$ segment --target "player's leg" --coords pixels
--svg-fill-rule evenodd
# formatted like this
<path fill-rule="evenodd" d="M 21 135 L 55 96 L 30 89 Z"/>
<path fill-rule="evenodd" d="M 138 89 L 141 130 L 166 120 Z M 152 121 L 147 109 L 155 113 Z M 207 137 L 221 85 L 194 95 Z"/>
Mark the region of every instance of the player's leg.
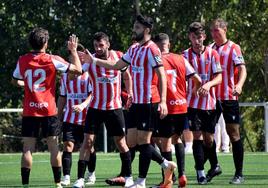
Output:
<path fill-rule="evenodd" d="M 189 127 L 187 128 L 183 131 L 183 135 L 185 146 L 185 153 L 187 153 L 191 154 L 193 152 L 192 148 L 193 144 L 193 135 L 192 131 L 190 131 Z"/>
<path fill-rule="evenodd" d="M 62 160 L 63 178 L 61 182 L 62 186 L 66 186 L 70 184 L 70 175 L 72 164 L 72 151 L 73 153 L 75 139 L 74 138 L 74 127 L 72 126 L 78 126 L 69 123 L 63 122 L 62 126 L 63 136 L 64 147 L 63 149 Z"/>
<path fill-rule="evenodd" d="M 185 152 L 184 145 L 182 142 L 181 137 L 185 128 L 189 129 L 188 120 L 187 114 L 180 114 L 175 115 L 173 123 L 172 121 L 175 130 L 175 134 L 172 137 L 172 142 L 174 145 L 175 149 L 175 153 L 177 162 L 178 170 L 178 183 L 179 187 L 186 187 L 187 183 L 187 178 L 185 174 Z"/>
<path fill-rule="evenodd" d="M 49 117 L 44 117 L 41 124 L 42 128 L 42 132 L 44 139 L 45 137 L 47 142 L 49 153 L 50 151 L 50 163 L 52 168 L 54 180 L 56 187 L 61 187 L 60 181 L 61 177 L 61 168 L 62 163 L 61 158 L 61 154 L 59 150 L 58 143 L 59 145 L 58 136 L 60 135 L 61 131 L 61 125 L 56 116 L 47 116 Z"/>
<path fill-rule="evenodd" d="M 29 179 L 30 173 L 32 166 L 32 152 L 34 152 L 35 145 L 36 141 L 36 138 L 30 137 L 23 137 L 23 151 L 21 159 L 21 171 L 22 185 L 26 186 L 27 185 L 29 184 Z"/>
<path fill-rule="evenodd" d="M 92 108 L 89 108 L 87 113 L 84 131 L 84 137 L 82 145 L 80 149 L 79 155 L 78 168 L 77 175 L 77 179 L 75 183 L 73 185 L 74 188 L 79 188 L 84 187 L 85 182 L 84 178 L 86 169 L 88 164 L 88 161 L 90 157 L 90 152 L 92 148 L 94 145 L 95 140 L 95 136 L 97 133 L 99 128 L 102 123 L 101 119 L 101 115 L 100 111 L 97 110 Z"/>
<path fill-rule="evenodd" d="M 21 134 L 23 138 L 22 140 L 23 142 L 23 150 L 21 160 L 21 171 L 22 185 L 26 187 L 29 185 L 29 181 L 30 173 L 32 166 L 32 153 L 33 153 L 35 149 L 36 139 L 39 135 L 39 127 L 40 119 L 33 117 L 23 117 L 22 120 L 22 125 Z"/>
<path fill-rule="evenodd" d="M 224 111 L 223 112 L 224 118 L 226 122 L 226 129 L 231 141 L 233 153 L 233 159 L 235 167 L 235 173 L 233 179 L 229 182 L 232 184 L 240 184 L 244 182 L 243 171 L 244 150 L 240 135 L 240 125 L 239 106 L 238 101 L 224 101 L 223 103 L 223 107 Z"/>
<path fill-rule="evenodd" d="M 108 118 L 105 122 L 106 127 L 107 129 L 107 133 L 111 136 L 113 136 L 115 144 L 117 147 L 120 153 L 121 165 L 121 172 L 124 177 L 125 181 L 125 187 L 129 187 L 129 186 L 133 185 L 133 181 L 131 167 L 131 154 L 128 147 L 126 142 L 125 131 L 125 122 L 123 113 L 122 109 L 115 109 L 117 110 L 107 111 L 106 113 Z"/>
<path fill-rule="evenodd" d="M 195 162 L 195 167 L 197 176 L 197 180 L 199 184 L 207 184 L 206 175 L 205 176 L 204 165 L 204 157 L 203 142 L 202 127 L 202 123 L 200 119 L 201 113 L 200 115 L 200 110 L 195 109 L 191 108 L 188 108 L 188 114 L 190 130 L 193 132 L 193 154 Z"/>
<path fill-rule="evenodd" d="M 218 119 L 218 114 L 216 110 L 211 110 L 207 111 L 203 111 L 202 120 L 202 121 L 204 124 L 203 132 L 204 144 L 204 152 L 207 157 L 209 160 L 211 167 L 206 176 L 208 182 L 209 182 L 216 176 L 220 175 L 222 172 L 221 168 L 218 162 L 217 154 L 216 149 L 216 144 L 214 139 L 215 127 L 217 123 Z"/>
<path fill-rule="evenodd" d="M 224 119 L 223 115 L 222 113 L 218 123 L 220 124 L 221 130 L 221 149 L 223 153 L 229 153 L 230 149 L 230 139 L 227 133 L 225 120 Z"/>
<path fill-rule="evenodd" d="M 94 146 L 91 148 L 90 155 L 88 165 L 88 173 L 86 177 L 86 185 L 91 185 L 95 184 L 96 178 L 95 172 L 96 166 L 96 152 Z"/>

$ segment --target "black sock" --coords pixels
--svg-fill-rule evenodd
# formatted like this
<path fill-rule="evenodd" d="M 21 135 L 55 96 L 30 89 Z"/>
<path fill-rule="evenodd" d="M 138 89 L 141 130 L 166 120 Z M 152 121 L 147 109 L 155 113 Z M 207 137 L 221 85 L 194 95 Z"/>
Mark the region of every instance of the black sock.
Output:
<path fill-rule="evenodd" d="M 120 175 L 124 177 L 130 177 L 132 173 L 131 170 L 131 154 L 129 150 L 128 152 L 122 153 L 120 153 L 121 163 L 121 171 Z"/>
<path fill-rule="evenodd" d="M 211 169 L 215 169 L 216 168 L 218 164 L 218 160 L 216 150 L 216 143 L 214 139 L 212 147 L 206 149 L 208 149 L 208 157 L 211 167 Z"/>
<path fill-rule="evenodd" d="M 139 145 L 139 149 L 140 153 L 139 158 L 139 178 L 146 178 L 149 168 L 152 156 L 152 150 L 154 150 L 153 146 L 150 144 L 142 144 L 144 145 Z"/>
<path fill-rule="evenodd" d="M 72 165 L 72 152 L 63 151 L 62 158 L 62 163 L 63 173 L 64 177 L 66 175 L 70 175 L 70 173 Z"/>
<path fill-rule="evenodd" d="M 152 160 L 156 162 L 160 165 L 163 163 L 164 159 L 161 155 L 156 149 L 156 148 L 151 145 L 150 145 L 152 152 Z"/>
<path fill-rule="evenodd" d="M 22 183 L 23 185 L 28 184 L 29 184 L 29 178 L 31 169 L 23 167 L 21 169 L 21 175 Z"/>
<path fill-rule="evenodd" d="M 244 152 L 243 145 L 241 141 L 241 139 L 237 140 L 239 141 L 232 142 L 233 155 L 234 165 L 235 163 L 235 168 L 236 170 L 235 175 L 241 176 L 243 175 L 242 172 L 243 166 Z"/>
<path fill-rule="evenodd" d="M 93 153 L 90 153 L 90 156 L 88 164 L 88 171 L 91 173 L 95 171 L 96 165 L 96 154 L 95 149 Z"/>
<path fill-rule="evenodd" d="M 87 161 L 83 160 L 79 160 L 78 163 L 78 174 L 77 172 L 78 179 L 83 178 L 84 178 L 85 171 L 86 169 Z"/>
<path fill-rule="evenodd" d="M 137 149 L 137 146 L 134 147 L 130 148 L 129 148 L 131 156 L 131 162 L 133 162 L 135 158 L 135 154 Z"/>
<path fill-rule="evenodd" d="M 196 170 L 204 170 L 204 157 L 203 144 L 203 140 L 193 140 L 193 154 L 195 162 L 195 166 Z"/>
<path fill-rule="evenodd" d="M 174 145 L 175 149 L 175 153 L 177 162 L 179 177 L 182 177 L 180 176 L 184 175 L 185 171 L 185 154 L 184 145 L 183 143 L 179 143 Z"/>
<path fill-rule="evenodd" d="M 54 182 L 56 183 L 60 183 L 61 179 L 61 167 L 52 167 L 54 178 Z"/>

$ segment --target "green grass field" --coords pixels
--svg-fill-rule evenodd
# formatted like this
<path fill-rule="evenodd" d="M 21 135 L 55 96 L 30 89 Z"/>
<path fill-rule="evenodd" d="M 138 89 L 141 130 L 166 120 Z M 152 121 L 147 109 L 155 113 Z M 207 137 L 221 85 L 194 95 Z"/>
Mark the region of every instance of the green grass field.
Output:
<path fill-rule="evenodd" d="M 219 160 L 224 173 L 217 177 L 209 184 L 201 187 L 216 187 L 220 188 L 231 187 L 241 187 L 268 188 L 268 153 L 246 153 L 245 156 L 244 166 L 245 184 L 237 186 L 229 184 L 229 181 L 233 175 L 233 163 L 231 154 L 219 154 Z M 0 154 L 0 187 L 20 187 L 20 154 Z M 49 164 L 49 153 L 35 153 L 33 157 L 34 161 L 33 168 L 31 172 L 30 181 L 31 187 L 53 187 L 52 171 Z M 118 174 L 120 169 L 120 164 L 119 155 L 116 153 L 109 154 L 97 153 L 97 164 L 96 171 L 97 181 L 95 185 L 90 187 L 108 187 L 105 183 L 105 179 L 114 176 Z M 188 188 L 200 187 L 196 182 L 196 176 L 195 176 L 193 156 L 189 154 L 186 157 L 186 171 L 188 179 Z M 154 162 L 152 161 L 147 179 L 147 187 L 159 183 L 161 178 L 160 167 Z M 73 182 L 75 181 L 77 172 L 77 161 L 78 155 L 76 152 L 73 156 L 73 165 L 71 177 Z M 137 176 L 138 166 L 137 155 L 133 165 L 133 175 L 135 179 Z M 206 169 L 207 171 L 210 165 L 206 165 Z M 177 183 L 173 186 L 177 188 Z"/>

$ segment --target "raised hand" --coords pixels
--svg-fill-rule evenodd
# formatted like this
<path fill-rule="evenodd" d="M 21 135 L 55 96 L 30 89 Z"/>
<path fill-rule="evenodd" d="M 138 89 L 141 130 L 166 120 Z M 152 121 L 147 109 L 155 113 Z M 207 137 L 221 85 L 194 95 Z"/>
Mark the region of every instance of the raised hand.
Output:
<path fill-rule="evenodd" d="M 76 35 L 72 34 L 69 38 L 68 45 L 68 49 L 72 52 L 76 52 L 77 51 L 78 41 L 78 37 Z"/>

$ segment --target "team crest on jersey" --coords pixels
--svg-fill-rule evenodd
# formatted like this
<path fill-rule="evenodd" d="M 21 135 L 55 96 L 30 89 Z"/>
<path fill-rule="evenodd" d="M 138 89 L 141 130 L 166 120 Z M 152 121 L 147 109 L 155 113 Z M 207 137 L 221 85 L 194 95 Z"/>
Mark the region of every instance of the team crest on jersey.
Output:
<path fill-rule="evenodd" d="M 162 61 L 160 56 L 157 55 L 153 57 L 155 58 L 155 59 L 158 64 L 161 64 Z"/>

